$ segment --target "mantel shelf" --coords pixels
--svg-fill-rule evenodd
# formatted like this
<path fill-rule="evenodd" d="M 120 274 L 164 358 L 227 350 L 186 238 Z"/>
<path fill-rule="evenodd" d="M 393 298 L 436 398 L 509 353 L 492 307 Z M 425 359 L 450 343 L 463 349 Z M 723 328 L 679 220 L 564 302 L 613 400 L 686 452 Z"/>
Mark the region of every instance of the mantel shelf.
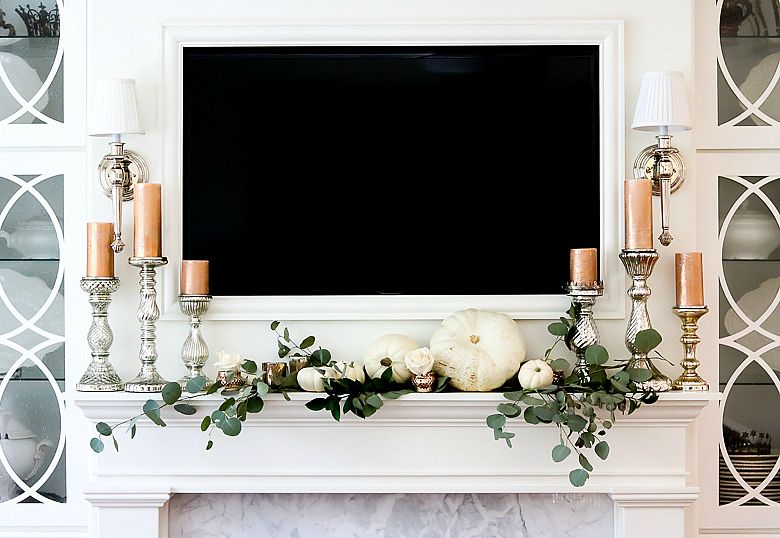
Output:
<path fill-rule="evenodd" d="M 501 393 L 470 393 L 449 392 L 430 394 L 409 394 L 395 400 L 385 400 L 385 405 L 373 416 L 365 420 L 349 415 L 342 418 L 341 424 L 397 426 L 428 424 L 477 424 L 484 426 L 484 419 L 495 410 L 496 405 L 504 400 Z M 658 402 L 652 405 L 645 405 L 632 415 L 619 416 L 617 425 L 645 423 L 683 423 L 692 421 L 708 402 L 720 400 L 720 392 L 693 393 L 671 392 L 661 394 Z M 149 399 L 161 400 L 160 393 L 146 394 L 117 392 L 113 393 L 97 393 L 71 392 L 66 397 L 78 406 L 90 420 L 110 422 L 123 420 L 140 413 L 143 402 Z M 281 394 L 269 394 L 264 397 L 265 405 L 262 413 L 248 416 L 245 428 L 254 424 L 266 426 L 276 424 L 283 425 L 288 422 L 337 425 L 328 412 L 315 412 L 305 408 L 304 403 L 325 393 L 313 393 L 291 392 L 287 402 Z M 190 416 L 181 415 L 169 408 L 163 410 L 163 416 L 170 427 L 189 426 L 200 423 L 204 410 L 212 411 L 223 398 L 218 395 L 206 395 L 190 401 L 198 410 L 197 414 Z M 521 420 L 511 421 L 514 427 L 535 427 Z M 151 425 L 148 421 L 144 421 L 138 426 Z"/>

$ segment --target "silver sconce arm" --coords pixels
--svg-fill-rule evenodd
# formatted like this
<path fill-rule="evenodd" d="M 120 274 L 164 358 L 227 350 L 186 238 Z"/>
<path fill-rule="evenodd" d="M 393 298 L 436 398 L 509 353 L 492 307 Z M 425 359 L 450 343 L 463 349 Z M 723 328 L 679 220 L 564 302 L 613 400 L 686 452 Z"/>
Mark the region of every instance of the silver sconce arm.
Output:
<path fill-rule="evenodd" d="M 126 246 L 122 239 L 122 202 L 133 200 L 135 183 L 144 183 L 148 181 L 148 168 L 144 160 L 136 154 L 124 149 L 124 144 L 116 135 L 110 143 L 111 150 L 109 154 L 105 155 L 98 166 L 100 184 L 105 195 L 112 200 L 114 232 L 114 239 L 111 246 L 115 253 L 120 253 Z"/>
<path fill-rule="evenodd" d="M 685 179 L 685 165 L 677 149 L 671 146 L 671 135 L 663 133 L 656 137 L 658 141 L 657 145 L 649 146 L 640 152 L 634 163 L 634 178 L 639 179 L 651 179 L 653 183 L 653 194 L 660 197 L 662 234 L 658 238 L 662 245 L 667 246 L 672 242 L 673 238 L 670 232 L 671 194 L 681 187 Z"/>

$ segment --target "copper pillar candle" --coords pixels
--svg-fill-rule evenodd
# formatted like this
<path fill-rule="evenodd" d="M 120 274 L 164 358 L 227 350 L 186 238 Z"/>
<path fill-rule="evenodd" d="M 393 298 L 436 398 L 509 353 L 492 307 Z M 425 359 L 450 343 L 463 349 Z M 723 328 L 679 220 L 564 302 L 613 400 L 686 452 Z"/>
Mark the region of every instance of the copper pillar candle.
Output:
<path fill-rule="evenodd" d="M 180 295 L 209 295 L 209 262 L 206 260 L 182 260 L 181 266 Z"/>
<path fill-rule="evenodd" d="M 570 282 L 577 285 L 593 286 L 598 280 L 598 250 L 595 248 L 583 248 L 579 249 L 570 249 Z"/>
<path fill-rule="evenodd" d="M 108 222 L 87 222 L 87 252 L 86 275 L 89 278 L 112 278 L 115 276 L 114 264 L 114 252 L 111 247 L 114 235 L 113 228 L 113 224 Z"/>
<path fill-rule="evenodd" d="M 652 181 L 644 178 L 639 180 L 627 180 L 624 184 L 625 222 L 625 250 L 653 249 L 652 193 Z"/>
<path fill-rule="evenodd" d="M 134 258 L 157 258 L 162 256 L 162 232 L 161 209 L 161 185 L 149 183 L 143 184 L 138 183 L 134 188 L 135 193 L 134 212 Z"/>
<path fill-rule="evenodd" d="M 675 257 L 676 307 L 700 307 L 704 306 L 703 278 L 702 265 L 702 252 L 690 252 L 688 253 L 676 253 Z"/>

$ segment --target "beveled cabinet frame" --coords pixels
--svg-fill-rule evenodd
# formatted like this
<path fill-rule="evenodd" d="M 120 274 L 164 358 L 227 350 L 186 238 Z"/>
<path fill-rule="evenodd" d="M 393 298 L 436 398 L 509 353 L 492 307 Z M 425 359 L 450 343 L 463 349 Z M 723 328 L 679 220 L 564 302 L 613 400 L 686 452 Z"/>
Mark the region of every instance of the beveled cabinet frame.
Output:
<path fill-rule="evenodd" d="M 178 270 L 182 249 L 182 60 L 184 47 L 227 46 L 379 46 L 430 45 L 598 45 L 600 52 L 600 212 L 601 218 L 600 265 L 607 290 L 597 308 L 596 317 L 618 319 L 625 316 L 624 277 L 617 254 L 621 245 L 623 215 L 621 209 L 624 168 L 624 45 L 622 20 L 581 21 L 496 20 L 470 22 L 452 21 L 395 24 L 273 23 L 250 25 L 243 23 L 173 23 L 163 26 L 164 78 L 161 100 L 164 104 L 163 127 L 163 175 L 167 193 L 164 206 L 166 251 L 173 269 L 164 272 L 161 291 L 163 319 L 182 317 L 175 306 L 178 287 Z M 214 298 L 209 314 L 210 319 L 233 320 L 341 320 L 440 319 L 457 310 L 471 307 L 505 312 L 517 319 L 556 319 L 569 305 L 562 289 L 561 295 L 385 296 L 328 296 L 280 297 L 219 296 Z M 247 249 L 257 248 L 258 244 L 248 241 Z"/>

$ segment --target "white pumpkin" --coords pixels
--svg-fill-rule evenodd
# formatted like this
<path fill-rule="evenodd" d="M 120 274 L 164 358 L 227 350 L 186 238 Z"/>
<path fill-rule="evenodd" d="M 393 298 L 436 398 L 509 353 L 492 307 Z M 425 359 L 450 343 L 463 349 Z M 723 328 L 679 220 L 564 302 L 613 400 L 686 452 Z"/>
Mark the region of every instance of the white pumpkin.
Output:
<path fill-rule="evenodd" d="M 405 383 L 411 379 L 411 373 L 404 362 L 406 354 L 419 348 L 418 344 L 407 336 L 395 334 L 389 334 L 379 338 L 370 345 L 364 356 L 364 363 L 367 374 L 373 378 L 380 377 L 388 367 L 392 368 L 392 378 L 394 382 Z"/>
<path fill-rule="evenodd" d="M 505 314 L 470 309 L 457 312 L 443 321 L 441 326 L 431 338 L 430 348 L 436 360 L 434 371 L 440 376 L 450 377 L 450 385 L 460 390 L 485 392 L 498 388 L 518 372 L 526 353 L 524 341 L 515 321 Z"/>
<path fill-rule="evenodd" d="M 296 378 L 298 384 L 304 391 L 313 392 L 323 392 L 324 390 L 323 380 L 327 378 L 333 379 L 337 379 L 341 376 L 334 368 L 328 367 L 306 367 L 299 371 Z M 321 369 L 324 373 L 317 371 Z"/>
<path fill-rule="evenodd" d="M 554 372 L 547 362 L 539 359 L 527 361 L 522 365 L 518 374 L 518 380 L 524 389 L 537 389 L 552 384 L 554 376 Z"/>
<path fill-rule="evenodd" d="M 341 372 L 340 376 L 357 382 L 364 383 L 365 381 L 365 373 L 362 363 L 348 362 L 335 362 L 337 363 L 332 363 L 337 372 Z"/>

